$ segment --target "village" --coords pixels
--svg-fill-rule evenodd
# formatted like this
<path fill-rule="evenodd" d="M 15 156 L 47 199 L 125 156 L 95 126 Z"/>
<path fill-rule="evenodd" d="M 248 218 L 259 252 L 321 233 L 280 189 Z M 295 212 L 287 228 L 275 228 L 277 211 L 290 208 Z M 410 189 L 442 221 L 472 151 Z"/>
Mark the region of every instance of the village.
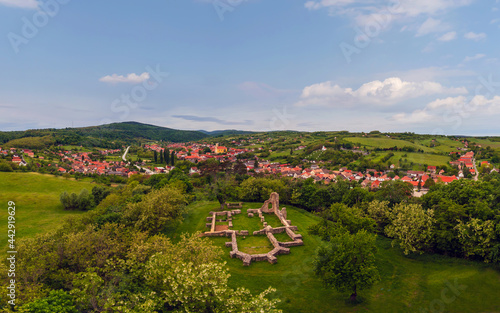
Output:
<path fill-rule="evenodd" d="M 273 162 L 263 159 L 243 159 L 238 156 L 246 153 L 250 153 L 263 148 L 242 148 L 221 146 L 217 143 L 213 145 L 204 143 L 174 143 L 163 145 L 157 143 L 143 144 L 143 150 L 153 152 L 155 156 L 160 155 L 163 166 L 150 165 L 159 161 L 150 159 L 138 160 L 134 161 L 125 158 L 129 149 L 120 149 L 98 150 L 99 157 L 96 159 L 96 153 L 69 150 L 45 151 L 38 153 L 29 149 L 20 149 L 12 148 L 0 150 L 0 156 L 11 158 L 11 162 L 22 168 L 31 163 L 33 170 L 44 168 L 54 171 L 58 174 L 103 175 L 115 175 L 127 178 L 139 174 L 144 175 L 167 174 L 175 168 L 173 159 L 193 163 L 189 170 L 190 175 L 203 174 L 196 164 L 212 159 L 222 163 L 228 162 L 232 164 L 243 162 L 248 175 L 272 175 L 297 179 L 313 179 L 316 183 L 328 184 L 343 180 L 360 182 L 360 186 L 373 190 L 377 189 L 384 181 L 398 180 L 412 184 L 416 194 L 425 193 L 432 184 L 439 183 L 448 184 L 456 180 L 467 178 L 467 174 L 471 174 L 474 180 L 478 180 L 478 174 L 474 152 L 464 149 L 460 152 L 451 152 L 450 155 L 455 155 L 455 160 L 450 161 L 449 165 L 459 168 L 458 175 L 447 175 L 443 169 L 438 170 L 438 166 L 427 166 L 426 170 L 418 170 L 399 171 L 393 163 L 385 170 L 368 169 L 364 172 L 351 170 L 346 167 L 342 167 L 336 170 L 326 169 L 323 161 L 317 161 L 304 160 L 303 164 L 294 166 L 277 162 Z M 169 155 L 164 158 L 172 157 L 172 161 L 164 160 L 163 156 L 166 151 Z M 488 161 L 483 161 L 480 166 L 489 166 Z M 320 152 L 326 151 L 324 145 Z M 297 147 L 298 151 L 306 147 Z M 46 162 L 49 157 L 52 161 Z"/>

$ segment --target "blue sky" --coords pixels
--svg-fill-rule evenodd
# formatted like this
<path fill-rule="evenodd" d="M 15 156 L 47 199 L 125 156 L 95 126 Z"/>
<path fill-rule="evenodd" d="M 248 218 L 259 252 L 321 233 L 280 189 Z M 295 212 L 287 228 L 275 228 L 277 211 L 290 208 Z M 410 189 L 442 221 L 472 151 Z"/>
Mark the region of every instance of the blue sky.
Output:
<path fill-rule="evenodd" d="M 20 130 L 34 128 L 84 126 L 131 120 L 180 129 L 304 130 L 399 131 L 438 134 L 500 135 L 500 45 L 498 40 L 500 28 L 500 4 L 498 0 L 395 0 L 385 1 L 363 0 L 195 0 L 170 1 L 160 0 L 138 1 L 126 0 L 86 1 L 64 0 L 0 0 L 0 110 L 0 130 Z"/>

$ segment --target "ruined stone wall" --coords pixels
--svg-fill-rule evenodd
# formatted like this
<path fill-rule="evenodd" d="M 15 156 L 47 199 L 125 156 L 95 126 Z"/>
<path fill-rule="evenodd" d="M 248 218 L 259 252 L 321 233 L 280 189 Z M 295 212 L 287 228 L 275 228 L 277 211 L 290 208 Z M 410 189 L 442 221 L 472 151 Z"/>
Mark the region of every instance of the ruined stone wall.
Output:
<path fill-rule="evenodd" d="M 204 236 L 215 237 L 231 237 L 231 241 L 225 243 L 226 247 L 231 247 L 230 258 L 237 258 L 242 260 L 244 266 L 249 266 L 252 262 L 263 261 L 267 261 L 272 264 L 277 262 L 277 255 L 290 253 L 290 247 L 303 245 L 302 235 L 293 233 L 297 230 L 297 226 L 291 226 L 291 221 L 287 219 L 287 213 L 286 208 L 279 209 L 279 195 L 273 192 L 270 197 L 260 209 L 247 209 L 248 217 L 253 217 L 256 213 L 265 227 L 263 229 L 253 232 L 253 235 L 266 235 L 273 246 L 273 248 L 270 252 L 262 254 L 247 254 L 238 250 L 237 236 L 249 236 L 249 230 L 233 230 L 215 231 L 215 226 L 218 219 L 220 221 L 225 220 L 217 217 L 226 217 L 228 222 L 228 227 L 232 227 L 232 216 L 236 214 L 242 214 L 240 209 L 228 211 L 216 212 L 210 212 L 211 216 L 207 217 L 207 221 L 206 226 L 211 228 L 211 232 L 206 232 Z M 284 226 L 274 228 L 268 225 L 265 221 L 264 213 L 276 214 Z M 292 241 L 290 242 L 279 242 L 273 234 L 286 232 Z M 235 204 L 225 204 L 229 208 Z M 241 207 L 242 203 L 238 203 L 238 207 Z M 271 210 L 269 207 L 271 204 Z"/>
<path fill-rule="evenodd" d="M 304 245 L 303 241 L 300 239 L 290 242 L 280 242 L 280 245 L 283 247 L 289 247 L 300 246 Z"/>
<path fill-rule="evenodd" d="M 287 229 L 294 231 L 298 230 L 298 227 L 296 226 L 292 226 L 284 227 L 286 226 L 274 228 L 267 226 L 267 227 L 258 231 L 254 231 L 253 234 L 254 235 L 264 235 L 268 233 L 266 232 L 270 232 L 273 233 L 273 234 L 286 232 Z"/>
<path fill-rule="evenodd" d="M 302 235 L 300 234 L 295 234 L 291 228 L 286 228 L 286 232 L 289 237 L 293 240 L 302 239 Z"/>
<path fill-rule="evenodd" d="M 272 194 L 271 192 L 270 198 L 264 202 L 264 203 L 260 210 L 265 213 L 276 213 L 279 209 L 279 194 L 275 192 L 273 192 Z M 271 204 L 271 209 L 269 209 L 269 204 Z"/>
<path fill-rule="evenodd" d="M 240 202 L 238 203 L 226 203 L 225 205 L 227 209 L 241 209 L 243 204 L 244 203 Z"/>
<path fill-rule="evenodd" d="M 233 227 L 232 218 L 232 216 L 237 214 L 241 214 L 241 210 L 237 209 L 238 210 L 226 211 L 219 212 L 215 211 L 211 211 L 210 214 L 211 216 L 207 217 L 206 219 L 212 223 L 206 223 L 206 227 L 210 227 L 210 231 L 205 233 L 206 236 L 217 236 L 217 234 L 211 235 L 207 235 L 210 233 L 220 233 L 215 231 L 216 225 L 218 221 L 220 222 L 225 220 L 221 218 L 217 219 L 217 217 L 223 217 L 225 216 L 228 223 L 228 228 L 229 228 Z"/>

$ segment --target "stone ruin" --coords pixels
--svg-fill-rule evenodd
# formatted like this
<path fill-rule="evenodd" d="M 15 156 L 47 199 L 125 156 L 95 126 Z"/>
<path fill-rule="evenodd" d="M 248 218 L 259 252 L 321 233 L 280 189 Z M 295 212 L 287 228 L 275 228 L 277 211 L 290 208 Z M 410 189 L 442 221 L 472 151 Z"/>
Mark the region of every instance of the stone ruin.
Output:
<path fill-rule="evenodd" d="M 245 236 L 249 235 L 249 230 L 232 230 L 232 216 L 236 214 L 241 214 L 241 209 L 236 210 L 219 212 L 210 212 L 210 216 L 206 218 L 209 223 L 205 226 L 210 227 L 210 231 L 203 234 L 206 236 L 221 236 L 231 237 L 231 241 L 225 243 L 226 247 L 231 247 L 230 257 L 241 259 L 244 266 L 249 266 L 252 261 L 267 261 L 272 264 L 277 262 L 277 255 L 290 253 L 290 247 L 303 245 L 302 235 L 295 233 L 297 226 L 292 226 L 290 220 L 287 220 L 287 215 L 286 208 L 279 209 L 279 194 L 274 192 L 270 195 L 270 199 L 264 202 L 263 206 L 259 209 L 247 209 L 248 217 L 252 218 L 257 214 L 263 224 L 264 228 L 258 231 L 254 231 L 252 235 L 266 235 L 274 248 L 269 252 L 262 254 L 248 254 L 238 250 L 237 236 Z M 279 219 L 283 226 L 274 228 L 268 225 L 265 219 L 264 213 L 271 214 L 275 214 Z M 224 221 L 217 217 L 225 217 L 228 222 L 228 228 L 223 230 L 218 230 L 216 226 L 216 221 Z M 286 242 L 279 242 L 273 234 L 285 233 L 289 236 L 292 241 Z"/>
<path fill-rule="evenodd" d="M 237 203 L 226 203 L 224 204 L 226 209 L 241 209 L 243 205 L 242 201 Z"/>
<path fill-rule="evenodd" d="M 237 209 L 238 210 L 226 211 L 217 212 L 212 210 L 209 217 L 207 217 L 207 222 L 206 227 L 210 228 L 210 232 L 205 232 L 204 235 L 213 237 L 220 236 L 227 236 L 226 232 L 233 227 L 232 220 L 232 216 L 237 214 L 241 214 L 241 210 Z M 219 230 L 216 227 L 217 220 L 218 222 L 225 221 L 220 217 L 225 217 L 225 219 L 228 223 L 227 229 Z M 248 235 L 248 231 L 239 231 L 244 235 Z"/>
<path fill-rule="evenodd" d="M 264 202 L 264 203 L 260 210 L 265 213 L 274 213 L 278 211 L 279 209 L 279 194 L 275 192 L 274 192 L 270 194 L 270 198 Z M 269 209 L 269 205 L 271 204 L 271 209 Z"/>

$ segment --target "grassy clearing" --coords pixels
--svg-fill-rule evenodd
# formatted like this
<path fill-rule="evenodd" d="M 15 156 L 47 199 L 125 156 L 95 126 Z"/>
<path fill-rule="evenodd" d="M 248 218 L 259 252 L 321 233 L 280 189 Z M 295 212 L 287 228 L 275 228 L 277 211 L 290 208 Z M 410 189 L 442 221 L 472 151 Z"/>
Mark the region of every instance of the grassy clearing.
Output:
<path fill-rule="evenodd" d="M 120 155 L 109 155 L 107 156 L 106 156 L 105 160 L 108 161 L 122 161 L 122 156 Z M 127 157 L 129 157 L 129 154 L 127 154 Z M 136 159 L 134 158 L 133 158 L 134 160 Z"/>
<path fill-rule="evenodd" d="M 76 181 L 73 179 L 67 179 L 50 175 L 43 175 L 35 173 L 6 173 L 0 172 L 0 202 L 4 208 L 0 210 L 0 221 L 4 221 L 6 226 L 8 213 L 7 212 L 7 205 L 8 201 L 14 201 L 16 205 L 16 239 L 32 236 L 36 234 L 46 232 L 58 226 L 65 217 L 80 214 L 83 212 L 71 211 L 65 211 L 59 201 L 60 194 L 65 191 L 78 193 L 85 188 L 90 191 L 95 184 L 85 181 Z M 5 247 L 8 238 L 5 236 L 0 237 L 0 247 Z"/>
<path fill-rule="evenodd" d="M 422 169 L 422 166 L 425 164 L 432 166 L 447 165 L 451 159 L 449 156 L 432 154 L 422 153 L 395 152 L 394 152 L 394 156 L 389 159 L 387 163 L 394 164 L 397 166 L 401 165 L 399 161 L 401 159 L 406 159 L 410 162 L 412 162 L 416 165 L 415 169 Z M 377 152 L 376 155 L 372 154 L 368 158 L 375 162 L 380 161 L 391 152 Z"/>
<path fill-rule="evenodd" d="M 470 142 L 473 142 L 479 144 L 484 148 L 485 148 L 488 146 L 489 146 L 493 149 L 500 149 L 500 142 L 498 142 L 490 141 L 489 139 L 485 139 L 469 138 Z"/>
<path fill-rule="evenodd" d="M 433 166 L 444 165 L 448 164 L 450 160 L 451 160 L 449 156 L 429 154 L 415 153 L 396 152 L 392 158 L 388 161 L 394 164 L 399 165 L 399 161 L 402 157 L 402 159 L 406 159 L 410 162 L 421 165 L 427 164 Z"/>
<path fill-rule="evenodd" d="M 423 145 L 413 143 L 408 141 L 388 138 L 374 138 L 352 137 L 346 137 L 345 140 L 354 143 L 358 143 L 369 148 L 391 148 L 395 146 L 399 148 L 403 148 L 404 146 L 413 147 L 416 149 L 420 149 L 426 152 L 433 152 L 433 149 Z"/>
<path fill-rule="evenodd" d="M 245 236 L 245 238 L 241 237 L 238 238 L 238 249 L 244 253 L 253 254 L 259 254 L 266 253 L 270 251 L 274 248 L 267 237 L 267 236 L 262 235 L 260 236 Z"/>
<path fill-rule="evenodd" d="M 270 155 L 269 157 L 280 157 L 284 158 L 290 155 L 290 151 L 289 150 L 285 150 L 283 151 L 273 151 Z"/>
<path fill-rule="evenodd" d="M 307 234 L 307 228 L 318 221 L 318 217 L 291 206 L 287 206 L 288 217 L 304 236 L 304 246 L 291 248 L 291 254 L 278 256 L 278 263 L 273 265 L 266 262 L 257 262 L 248 267 L 243 266 L 241 260 L 229 258 L 230 248 L 223 247 L 228 238 L 209 238 L 213 243 L 221 247 L 225 252 L 224 258 L 231 273 L 230 283 L 233 287 L 242 286 L 249 288 L 253 293 L 262 291 L 271 285 L 278 290 L 275 296 L 282 300 L 280 306 L 286 313 L 316 312 L 432 312 L 431 305 L 441 301 L 442 294 L 453 296 L 447 288 L 447 283 L 456 283 L 467 287 L 449 303 L 445 304 L 443 312 L 500 312 L 500 302 L 497 289 L 500 283 L 500 271 L 486 264 L 434 255 L 405 257 L 400 249 L 393 248 L 389 239 L 378 237 L 377 242 L 379 249 L 377 256 L 377 263 L 381 276 L 381 281 L 370 290 L 360 292 L 363 302 L 357 305 L 347 303 L 348 294 L 343 294 L 324 287 L 313 271 L 312 262 L 316 250 L 322 243 L 318 237 Z M 192 232 L 204 229 L 205 219 L 209 212 L 219 205 L 215 202 L 199 202 L 191 205 L 183 223 L 177 230 L 171 230 L 170 235 L 176 238 L 180 232 Z M 260 207 L 261 204 L 245 203 L 243 210 Z M 251 243 L 250 235 L 244 240 L 237 239 L 240 246 L 243 241 Z M 277 240 L 282 240 L 281 236 L 287 234 L 276 234 Z M 255 243 L 253 247 L 261 246 Z"/>
<path fill-rule="evenodd" d="M 263 213 L 265 220 L 268 224 L 269 226 L 274 227 L 279 227 L 283 226 L 281 222 L 277 216 L 273 213 L 274 214 L 267 213 Z"/>
<path fill-rule="evenodd" d="M 248 230 L 250 234 L 261 229 L 263 229 L 263 225 L 260 220 L 260 219 L 256 213 L 251 219 L 248 215 L 247 216 L 246 210 L 242 210 L 242 214 L 233 215 L 233 228 L 231 229 L 238 230 Z"/>
<path fill-rule="evenodd" d="M 434 143 L 431 139 L 425 140 L 417 140 L 416 143 L 429 147 L 433 144 L 436 146 L 432 147 L 432 149 L 436 152 L 445 152 L 458 151 L 456 147 L 463 147 L 463 144 L 461 142 L 452 140 L 452 139 L 442 137 L 438 137 Z"/>
<path fill-rule="evenodd" d="M 285 233 L 287 232 L 282 232 L 284 233 L 280 233 L 274 234 L 275 238 L 280 242 L 287 242 L 294 241 Z"/>
<path fill-rule="evenodd" d="M 90 149 L 85 147 L 70 145 L 65 145 L 61 147 L 61 148 L 66 151 L 83 152 L 92 152 L 92 149 Z M 106 150 L 102 148 L 97 148 L 95 149 L 102 150 Z"/>

